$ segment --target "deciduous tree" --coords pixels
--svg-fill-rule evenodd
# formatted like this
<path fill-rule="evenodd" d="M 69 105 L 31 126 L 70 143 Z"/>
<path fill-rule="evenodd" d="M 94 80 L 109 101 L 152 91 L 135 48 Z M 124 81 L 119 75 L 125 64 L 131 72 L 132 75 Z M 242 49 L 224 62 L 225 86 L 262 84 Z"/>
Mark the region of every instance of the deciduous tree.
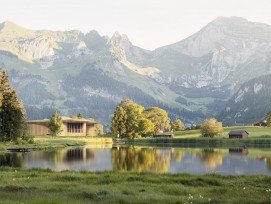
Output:
<path fill-rule="evenodd" d="M 157 107 L 153 107 L 149 109 L 146 109 L 143 113 L 144 117 L 152 122 L 154 126 L 154 134 L 156 134 L 160 132 L 170 128 L 170 121 L 167 112 L 163 109 Z"/>
<path fill-rule="evenodd" d="M 145 136 L 149 134 L 152 134 L 154 131 L 154 124 L 149 120 L 145 118 L 141 118 L 143 119 L 140 119 L 138 126 L 138 133 L 143 136 Z"/>
<path fill-rule="evenodd" d="M 104 133 L 103 129 L 103 125 L 99 123 L 98 123 L 94 125 L 95 129 L 95 132 L 97 136 L 103 135 Z"/>
<path fill-rule="evenodd" d="M 181 120 L 179 119 L 176 120 L 172 122 L 171 123 L 171 129 L 173 129 L 175 131 L 181 131 L 185 129 L 185 127 Z"/>
<path fill-rule="evenodd" d="M 201 133 L 203 137 L 215 137 L 213 136 L 217 135 L 222 132 L 223 129 L 222 124 L 221 122 L 216 122 L 218 121 L 214 118 L 210 118 L 212 119 L 206 119 L 201 125 Z"/>
<path fill-rule="evenodd" d="M 60 133 L 62 132 L 62 128 L 61 130 L 62 124 L 62 118 L 58 112 L 55 112 L 49 120 L 48 127 L 52 135 L 55 136 Z"/>
<path fill-rule="evenodd" d="M 271 111 L 267 114 L 266 119 L 267 126 L 271 126 Z"/>
<path fill-rule="evenodd" d="M 144 110 L 144 106 L 143 108 L 142 106 L 137 104 L 131 100 L 125 100 L 121 101 L 120 105 L 125 111 L 127 115 L 127 118 L 125 126 L 126 126 L 126 136 L 130 138 L 135 138 L 140 136 L 138 132 L 139 123 L 142 118 L 141 115 Z"/>

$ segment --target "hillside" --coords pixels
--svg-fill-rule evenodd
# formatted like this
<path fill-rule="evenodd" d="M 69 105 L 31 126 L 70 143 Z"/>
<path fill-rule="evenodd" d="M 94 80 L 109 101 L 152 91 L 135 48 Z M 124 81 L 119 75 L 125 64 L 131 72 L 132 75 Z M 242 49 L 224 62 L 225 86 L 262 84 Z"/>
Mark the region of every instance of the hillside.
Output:
<path fill-rule="evenodd" d="M 59 109 L 62 114 L 69 115 L 81 112 L 87 117 L 92 117 L 101 122 L 108 124 L 114 109 L 121 99 L 130 98 L 146 107 L 155 106 L 160 106 L 168 110 L 172 118 L 180 117 L 186 123 L 192 123 L 200 121 L 206 117 L 216 116 L 223 108 L 228 99 L 238 90 L 243 83 L 255 77 L 271 73 L 270 59 L 271 53 L 271 26 L 259 23 L 254 23 L 238 17 L 226 18 L 220 17 L 206 25 L 198 32 L 188 38 L 174 44 L 151 51 L 143 49 L 133 45 L 126 35 L 122 35 L 116 32 L 112 37 L 102 36 L 96 31 L 91 31 L 86 34 L 76 30 L 66 31 L 29 30 L 11 22 L 5 22 L 0 25 L 0 65 L 8 70 L 13 85 L 18 92 L 26 107 L 29 118 L 34 119 L 48 117 L 54 109 Z"/>
<path fill-rule="evenodd" d="M 227 103 L 225 108 L 218 117 L 225 125 L 230 124 L 228 125 L 237 124 L 245 124 L 254 123 L 261 120 L 265 120 L 267 114 L 271 109 L 271 100 L 270 102 L 271 94 L 271 74 L 269 74 L 264 76 L 258 77 L 247 82 L 242 85 L 241 87 L 233 96 Z"/>

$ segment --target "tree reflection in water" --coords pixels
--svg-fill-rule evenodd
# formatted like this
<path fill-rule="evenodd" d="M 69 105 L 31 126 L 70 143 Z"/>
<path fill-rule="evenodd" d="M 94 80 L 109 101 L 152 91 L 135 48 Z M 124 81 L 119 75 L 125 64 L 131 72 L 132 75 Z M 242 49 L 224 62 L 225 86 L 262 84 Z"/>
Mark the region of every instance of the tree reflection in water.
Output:
<path fill-rule="evenodd" d="M 269 171 L 271 172 L 271 157 L 267 157 L 266 160 L 266 164 Z"/>
<path fill-rule="evenodd" d="M 206 167 L 211 168 L 209 169 L 214 169 L 218 166 L 221 166 L 223 161 L 223 158 L 220 152 L 213 149 L 204 149 L 203 151 L 202 149 L 201 155 L 201 159 Z"/>
<path fill-rule="evenodd" d="M 17 167 L 22 167 L 22 162 L 24 155 L 23 153 L 7 153 L 5 154 L 0 154 L 0 166 L 4 166 Z"/>
<path fill-rule="evenodd" d="M 167 172 L 170 165 L 170 160 L 173 158 L 180 162 L 183 156 L 182 152 L 177 151 L 173 149 L 163 149 L 147 148 L 135 147 L 129 146 L 131 147 L 116 147 L 112 148 L 112 162 L 114 170 L 125 171 L 137 171 L 142 172 L 140 171 L 163 172 Z"/>

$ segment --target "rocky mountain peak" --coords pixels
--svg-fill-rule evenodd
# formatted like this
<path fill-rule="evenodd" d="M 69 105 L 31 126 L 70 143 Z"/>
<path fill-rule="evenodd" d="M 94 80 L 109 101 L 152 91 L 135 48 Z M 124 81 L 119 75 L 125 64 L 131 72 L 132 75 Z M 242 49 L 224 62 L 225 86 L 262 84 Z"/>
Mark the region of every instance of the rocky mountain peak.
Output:
<path fill-rule="evenodd" d="M 14 23 L 9 21 L 6 21 L 1 24 L 0 25 L 0 37 L 2 37 L 6 39 L 7 40 L 9 39 L 24 38 L 34 37 L 35 35 L 35 31 L 30 30 L 20 26 Z"/>
<path fill-rule="evenodd" d="M 110 38 L 111 44 L 119 44 L 124 48 L 126 48 L 132 46 L 132 44 L 129 40 L 127 36 L 127 35 L 122 34 L 124 35 L 119 34 L 121 33 L 115 32 L 111 38 L 111 40 Z"/>
<path fill-rule="evenodd" d="M 243 18 L 235 17 L 219 17 L 205 26 L 201 30 L 189 37 L 183 40 L 171 45 L 158 49 L 159 50 L 168 49 L 172 49 L 176 51 L 180 52 L 189 56 L 197 57 L 201 57 L 208 54 L 221 50 L 221 46 L 233 53 L 243 48 L 255 48 L 255 46 L 261 45 L 265 43 L 271 42 L 271 26 L 266 24 L 251 22 Z"/>

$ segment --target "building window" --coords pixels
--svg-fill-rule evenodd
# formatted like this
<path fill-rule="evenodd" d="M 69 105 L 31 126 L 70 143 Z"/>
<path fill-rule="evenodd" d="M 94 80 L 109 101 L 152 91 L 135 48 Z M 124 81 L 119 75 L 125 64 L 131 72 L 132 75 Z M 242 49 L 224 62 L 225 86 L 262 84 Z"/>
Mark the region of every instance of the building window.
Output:
<path fill-rule="evenodd" d="M 68 130 L 68 132 L 71 133 L 83 133 L 83 123 L 69 123 L 67 124 Z"/>

